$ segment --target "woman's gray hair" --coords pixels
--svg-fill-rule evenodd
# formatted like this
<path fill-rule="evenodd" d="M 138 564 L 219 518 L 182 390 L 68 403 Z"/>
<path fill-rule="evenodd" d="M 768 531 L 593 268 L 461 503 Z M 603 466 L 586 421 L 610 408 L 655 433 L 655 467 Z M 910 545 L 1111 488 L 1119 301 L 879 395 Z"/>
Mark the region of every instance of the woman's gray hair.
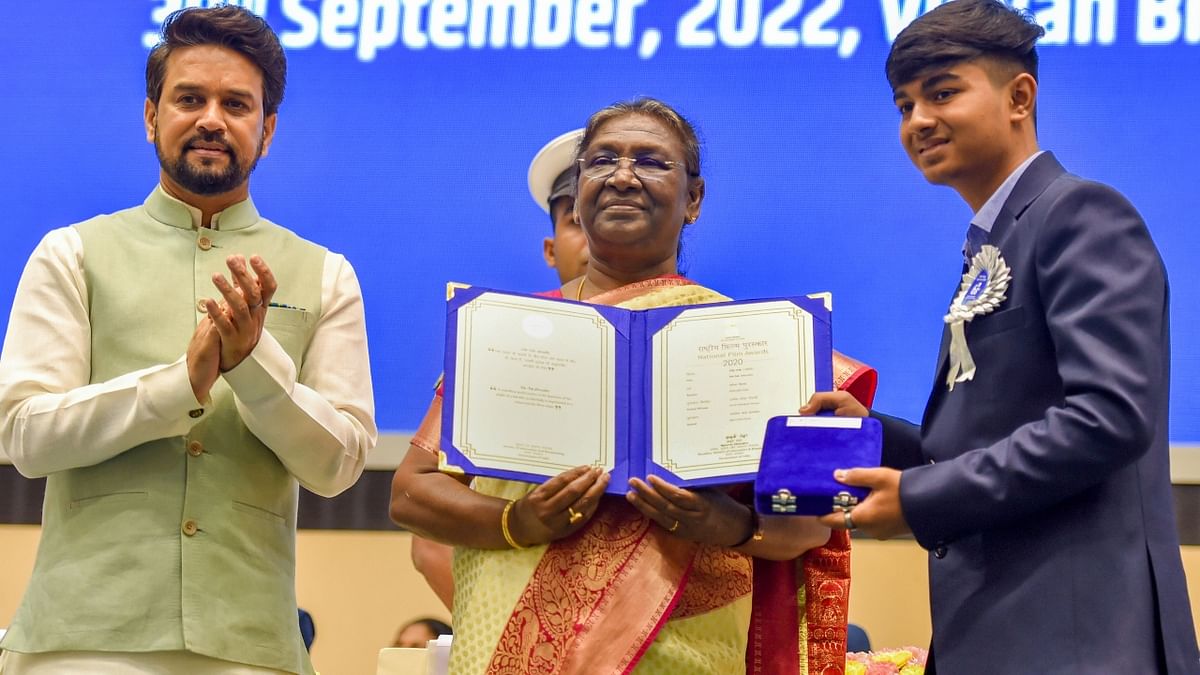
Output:
<path fill-rule="evenodd" d="M 641 97 L 630 101 L 614 103 L 594 113 L 588 120 L 576 154 L 578 158 L 590 144 L 599 128 L 611 120 L 633 114 L 642 115 L 658 119 L 675 132 L 683 146 L 687 173 L 695 178 L 701 174 L 701 145 L 697 134 L 692 124 L 671 106 L 657 99 L 646 97 Z"/>

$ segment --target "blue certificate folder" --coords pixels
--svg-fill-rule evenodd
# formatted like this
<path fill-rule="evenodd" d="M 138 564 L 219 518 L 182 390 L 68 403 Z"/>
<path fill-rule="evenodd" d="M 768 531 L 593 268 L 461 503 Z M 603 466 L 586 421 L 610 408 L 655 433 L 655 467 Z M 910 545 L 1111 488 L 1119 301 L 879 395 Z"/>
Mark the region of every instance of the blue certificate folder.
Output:
<path fill-rule="evenodd" d="M 629 478 L 657 475 L 675 485 L 691 487 L 753 481 L 768 417 L 795 412 L 814 392 L 832 388 L 831 314 L 828 294 L 677 307 L 634 310 L 455 284 L 448 293 L 440 469 L 450 473 L 540 482 L 577 465 L 595 465 L 610 470 L 609 493 L 623 494 Z"/>

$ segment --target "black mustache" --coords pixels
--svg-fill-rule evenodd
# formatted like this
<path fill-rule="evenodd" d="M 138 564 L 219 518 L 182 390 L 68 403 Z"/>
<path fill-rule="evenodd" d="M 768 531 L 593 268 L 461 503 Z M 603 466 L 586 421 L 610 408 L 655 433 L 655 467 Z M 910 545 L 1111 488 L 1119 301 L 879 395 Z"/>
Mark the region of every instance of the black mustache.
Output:
<path fill-rule="evenodd" d="M 203 134 L 199 134 L 189 139 L 185 145 L 185 148 L 192 148 L 198 143 L 216 144 L 220 146 L 223 151 L 231 152 L 230 146 L 216 134 L 207 135 Z"/>

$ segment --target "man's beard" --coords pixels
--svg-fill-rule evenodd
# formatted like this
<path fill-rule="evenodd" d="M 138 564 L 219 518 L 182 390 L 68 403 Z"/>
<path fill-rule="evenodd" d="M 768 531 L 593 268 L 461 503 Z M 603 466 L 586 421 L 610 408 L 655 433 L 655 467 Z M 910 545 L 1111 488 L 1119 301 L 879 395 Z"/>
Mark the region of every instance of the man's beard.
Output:
<path fill-rule="evenodd" d="M 263 148 L 263 138 L 261 138 L 255 152 L 255 158 L 249 166 L 244 168 L 236 151 L 221 139 L 219 134 L 198 134 L 184 143 L 180 154 L 173 162 L 166 157 L 160 144 L 156 127 L 154 145 L 160 165 L 169 178 L 183 188 L 194 194 L 203 195 L 214 195 L 229 192 L 243 184 L 256 167 Z M 217 170 L 206 167 L 198 167 L 189 162 L 187 156 L 188 148 L 195 142 L 220 143 L 228 154 L 229 160 L 225 168 Z"/>

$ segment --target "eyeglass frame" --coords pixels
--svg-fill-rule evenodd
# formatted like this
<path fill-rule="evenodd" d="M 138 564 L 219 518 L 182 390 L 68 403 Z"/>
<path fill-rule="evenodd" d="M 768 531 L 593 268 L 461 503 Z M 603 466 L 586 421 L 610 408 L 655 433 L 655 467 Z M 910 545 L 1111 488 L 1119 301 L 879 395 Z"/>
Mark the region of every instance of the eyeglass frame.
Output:
<path fill-rule="evenodd" d="M 640 180 L 659 180 L 667 175 L 646 177 L 637 171 L 637 161 L 644 159 L 649 159 L 665 165 L 670 169 L 682 167 L 686 175 L 693 178 L 700 176 L 688 170 L 686 161 L 664 160 L 644 156 L 637 157 L 613 156 L 608 158 L 614 161 L 612 172 L 601 176 L 588 176 L 585 163 L 589 158 L 579 157 L 575 161 L 579 169 L 579 175 L 590 180 L 608 180 L 619 171 L 622 165 L 622 160 L 629 161 L 629 170 Z"/>

